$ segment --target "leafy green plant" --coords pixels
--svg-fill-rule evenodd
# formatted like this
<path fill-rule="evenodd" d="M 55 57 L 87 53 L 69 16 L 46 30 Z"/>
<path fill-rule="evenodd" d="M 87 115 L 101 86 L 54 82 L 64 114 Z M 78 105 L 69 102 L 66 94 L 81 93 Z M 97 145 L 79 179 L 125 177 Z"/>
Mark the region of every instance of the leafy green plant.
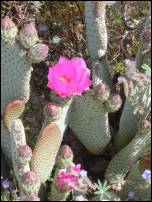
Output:
<path fill-rule="evenodd" d="M 149 65 L 145 64 L 144 64 L 140 67 L 144 70 L 145 70 L 146 75 L 151 75 L 151 69 Z"/>
<path fill-rule="evenodd" d="M 96 186 L 97 192 L 96 190 L 94 194 L 99 195 L 100 196 L 100 200 L 103 200 L 105 196 L 109 198 L 110 198 L 110 194 L 106 191 L 109 190 L 111 186 L 107 186 L 107 181 L 106 181 L 103 183 L 102 184 L 100 180 L 97 181 L 99 182 L 95 184 Z"/>

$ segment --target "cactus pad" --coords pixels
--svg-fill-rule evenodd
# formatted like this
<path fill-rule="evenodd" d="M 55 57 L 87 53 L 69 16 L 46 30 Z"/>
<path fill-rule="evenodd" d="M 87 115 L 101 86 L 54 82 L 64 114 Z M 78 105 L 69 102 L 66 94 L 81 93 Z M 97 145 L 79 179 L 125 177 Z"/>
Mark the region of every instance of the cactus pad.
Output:
<path fill-rule="evenodd" d="M 105 174 L 105 178 L 111 183 L 122 183 L 127 173 L 131 167 L 142 155 L 146 150 L 150 143 L 151 139 L 151 133 L 150 128 L 146 130 L 139 130 L 139 131 L 129 144 L 117 153 L 111 161 L 112 162 L 110 162 Z"/>
<path fill-rule="evenodd" d="M 32 68 L 31 65 L 33 61 L 29 61 L 27 55 L 30 50 L 28 50 L 21 46 L 21 44 L 18 44 L 17 26 L 15 24 L 7 15 L 5 18 L 1 20 L 1 31 L 2 35 L 1 48 L 2 52 L 1 57 L 1 71 L 2 75 L 1 84 L 2 89 L 1 94 L 1 114 L 4 114 L 4 125 L 2 122 L 1 131 L 2 149 L 6 158 L 11 162 L 11 153 L 10 138 L 7 130 L 5 130 L 4 126 L 10 130 L 12 122 L 20 116 L 24 109 L 24 104 L 28 101 L 30 94 L 30 81 Z M 34 46 L 38 39 L 36 30 L 33 23 L 29 24 L 34 28 L 30 29 L 25 24 L 23 30 L 27 31 L 26 36 L 26 42 L 31 41 L 31 37 L 37 36 L 37 39 L 31 45 Z M 41 57 L 41 59 L 45 59 L 46 54 Z M 45 53 L 48 51 L 48 47 L 46 47 L 47 51 Z"/>
<path fill-rule="evenodd" d="M 38 140 L 35 147 L 31 161 L 31 170 L 38 174 L 39 177 L 41 182 L 45 182 L 48 178 L 50 175 L 54 165 L 57 153 L 61 144 L 62 139 L 61 134 L 61 132 L 58 126 L 54 123 L 50 123 L 50 124 L 43 128 L 41 132 Z"/>
<path fill-rule="evenodd" d="M 141 79 L 141 81 L 139 81 L 143 84 L 144 88 L 145 89 L 141 89 L 139 85 L 137 83 L 135 86 L 126 99 L 126 100 L 123 111 L 121 117 L 119 127 L 119 131 L 116 135 L 115 140 L 115 144 L 118 149 L 120 149 L 127 145 L 132 138 L 134 137 L 137 132 L 138 128 L 138 123 L 142 115 L 138 111 L 136 112 L 135 113 L 136 107 L 140 107 L 143 111 L 144 109 L 144 115 L 146 115 L 151 109 L 151 82 L 148 78 L 147 80 Z M 134 104 L 134 101 L 138 102 Z"/>
<path fill-rule="evenodd" d="M 129 174 L 126 179 L 126 183 L 124 185 L 122 189 L 122 195 L 124 200 L 126 198 L 128 193 L 130 192 L 134 192 L 135 193 L 135 197 L 132 199 L 135 201 L 151 201 L 151 181 L 148 181 L 142 178 L 142 174 L 139 169 L 139 162 L 137 162 L 132 168 Z"/>
<path fill-rule="evenodd" d="M 72 108 L 69 125 L 76 135 L 88 150 L 94 154 L 101 154 L 103 150 L 109 142 L 111 137 L 110 135 L 108 123 L 108 114 L 105 107 L 105 110 L 100 100 L 95 99 L 92 95 L 87 95 L 87 94 L 83 96 L 79 96 L 75 98 Z"/>

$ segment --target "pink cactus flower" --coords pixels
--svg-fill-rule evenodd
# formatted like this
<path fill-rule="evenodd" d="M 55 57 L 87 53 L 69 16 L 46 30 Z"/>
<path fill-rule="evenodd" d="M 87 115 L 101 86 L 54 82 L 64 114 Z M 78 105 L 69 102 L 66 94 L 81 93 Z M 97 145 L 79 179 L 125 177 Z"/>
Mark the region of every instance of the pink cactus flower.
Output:
<path fill-rule="evenodd" d="M 74 165 L 69 168 L 70 172 L 71 172 L 76 175 L 79 175 L 81 171 L 81 165 L 79 164 L 75 165 Z"/>
<path fill-rule="evenodd" d="M 78 178 L 74 175 L 65 171 L 61 170 L 55 181 L 55 185 L 58 191 L 63 192 L 67 192 L 72 190 L 74 186 L 78 183 Z"/>
<path fill-rule="evenodd" d="M 83 91 L 84 91 L 89 88 L 92 83 L 92 82 L 89 78 L 90 74 L 90 70 L 86 67 L 86 63 L 85 62 L 81 57 L 77 57 L 70 59 L 61 56 L 58 63 L 54 65 L 55 66 L 49 68 L 48 79 L 48 84 L 47 86 L 53 90 L 60 96 L 63 98 L 70 97 L 74 95 L 81 95 Z"/>

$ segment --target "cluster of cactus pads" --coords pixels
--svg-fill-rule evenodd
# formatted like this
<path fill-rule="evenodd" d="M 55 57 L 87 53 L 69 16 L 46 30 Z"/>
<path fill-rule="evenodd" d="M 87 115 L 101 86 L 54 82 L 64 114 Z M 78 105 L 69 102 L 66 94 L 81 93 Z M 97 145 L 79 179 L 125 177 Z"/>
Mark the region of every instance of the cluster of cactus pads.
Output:
<path fill-rule="evenodd" d="M 28 22 L 19 30 L 13 21 L 7 15 L 1 22 L 1 29 L 2 39 L 1 43 L 2 55 L 1 61 L 2 67 L 2 76 L 1 83 L 2 87 L 1 98 L 2 119 L 1 130 L 2 150 L 11 167 L 12 165 L 17 181 L 21 200 L 30 201 L 37 201 L 42 200 L 42 186 L 51 175 L 53 168 L 55 168 L 54 179 L 50 187 L 49 200 L 57 200 L 64 201 L 69 196 L 68 185 L 65 184 L 63 188 L 56 186 L 56 180 L 62 169 L 67 170 L 73 165 L 73 154 L 68 146 L 60 148 L 66 127 L 69 126 L 78 138 L 83 144 L 92 154 L 99 155 L 103 154 L 108 147 L 109 142 L 115 145 L 118 151 L 110 162 L 105 173 L 105 178 L 113 190 L 109 193 L 112 199 L 116 194 L 124 200 L 128 192 L 134 191 L 136 195 L 136 199 L 145 200 L 149 200 L 150 194 L 150 181 L 146 182 L 141 178 L 141 174 L 139 170 L 139 160 L 147 151 L 151 143 L 151 138 L 150 123 L 146 120 L 151 110 L 151 81 L 149 76 L 136 69 L 136 63 L 127 60 L 124 74 L 118 78 L 118 83 L 123 86 L 126 97 L 119 123 L 119 130 L 115 131 L 109 123 L 109 114 L 119 110 L 122 104 L 122 100 L 120 95 L 114 91 L 114 87 L 108 71 L 108 65 L 106 57 L 107 45 L 107 34 L 105 22 L 105 1 L 97 2 L 85 2 L 86 9 L 85 13 L 88 48 L 91 60 L 93 84 L 93 88 L 87 91 L 82 95 L 63 100 L 52 92 L 51 97 L 51 102 L 44 107 L 44 121 L 33 152 L 26 142 L 26 137 L 23 124 L 20 118 L 29 99 L 30 93 L 30 82 L 32 67 L 32 63 L 38 63 L 46 58 L 48 53 L 48 46 L 42 43 L 38 37 L 34 22 Z M 81 186 L 76 189 L 76 195 L 84 188 L 85 181 L 80 181 Z M 140 186 L 147 186 L 142 192 Z M 91 200 L 97 200 L 97 197 Z M 114 142 L 110 141 L 114 138 Z"/>

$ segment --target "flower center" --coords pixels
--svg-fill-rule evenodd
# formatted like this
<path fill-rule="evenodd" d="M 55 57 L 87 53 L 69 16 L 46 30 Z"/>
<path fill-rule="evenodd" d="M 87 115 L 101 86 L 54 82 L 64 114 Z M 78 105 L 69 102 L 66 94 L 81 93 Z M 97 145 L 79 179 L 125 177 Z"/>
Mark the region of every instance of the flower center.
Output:
<path fill-rule="evenodd" d="M 62 75 L 58 78 L 65 83 L 70 83 L 71 82 L 71 78 L 70 78 L 65 75 Z"/>

